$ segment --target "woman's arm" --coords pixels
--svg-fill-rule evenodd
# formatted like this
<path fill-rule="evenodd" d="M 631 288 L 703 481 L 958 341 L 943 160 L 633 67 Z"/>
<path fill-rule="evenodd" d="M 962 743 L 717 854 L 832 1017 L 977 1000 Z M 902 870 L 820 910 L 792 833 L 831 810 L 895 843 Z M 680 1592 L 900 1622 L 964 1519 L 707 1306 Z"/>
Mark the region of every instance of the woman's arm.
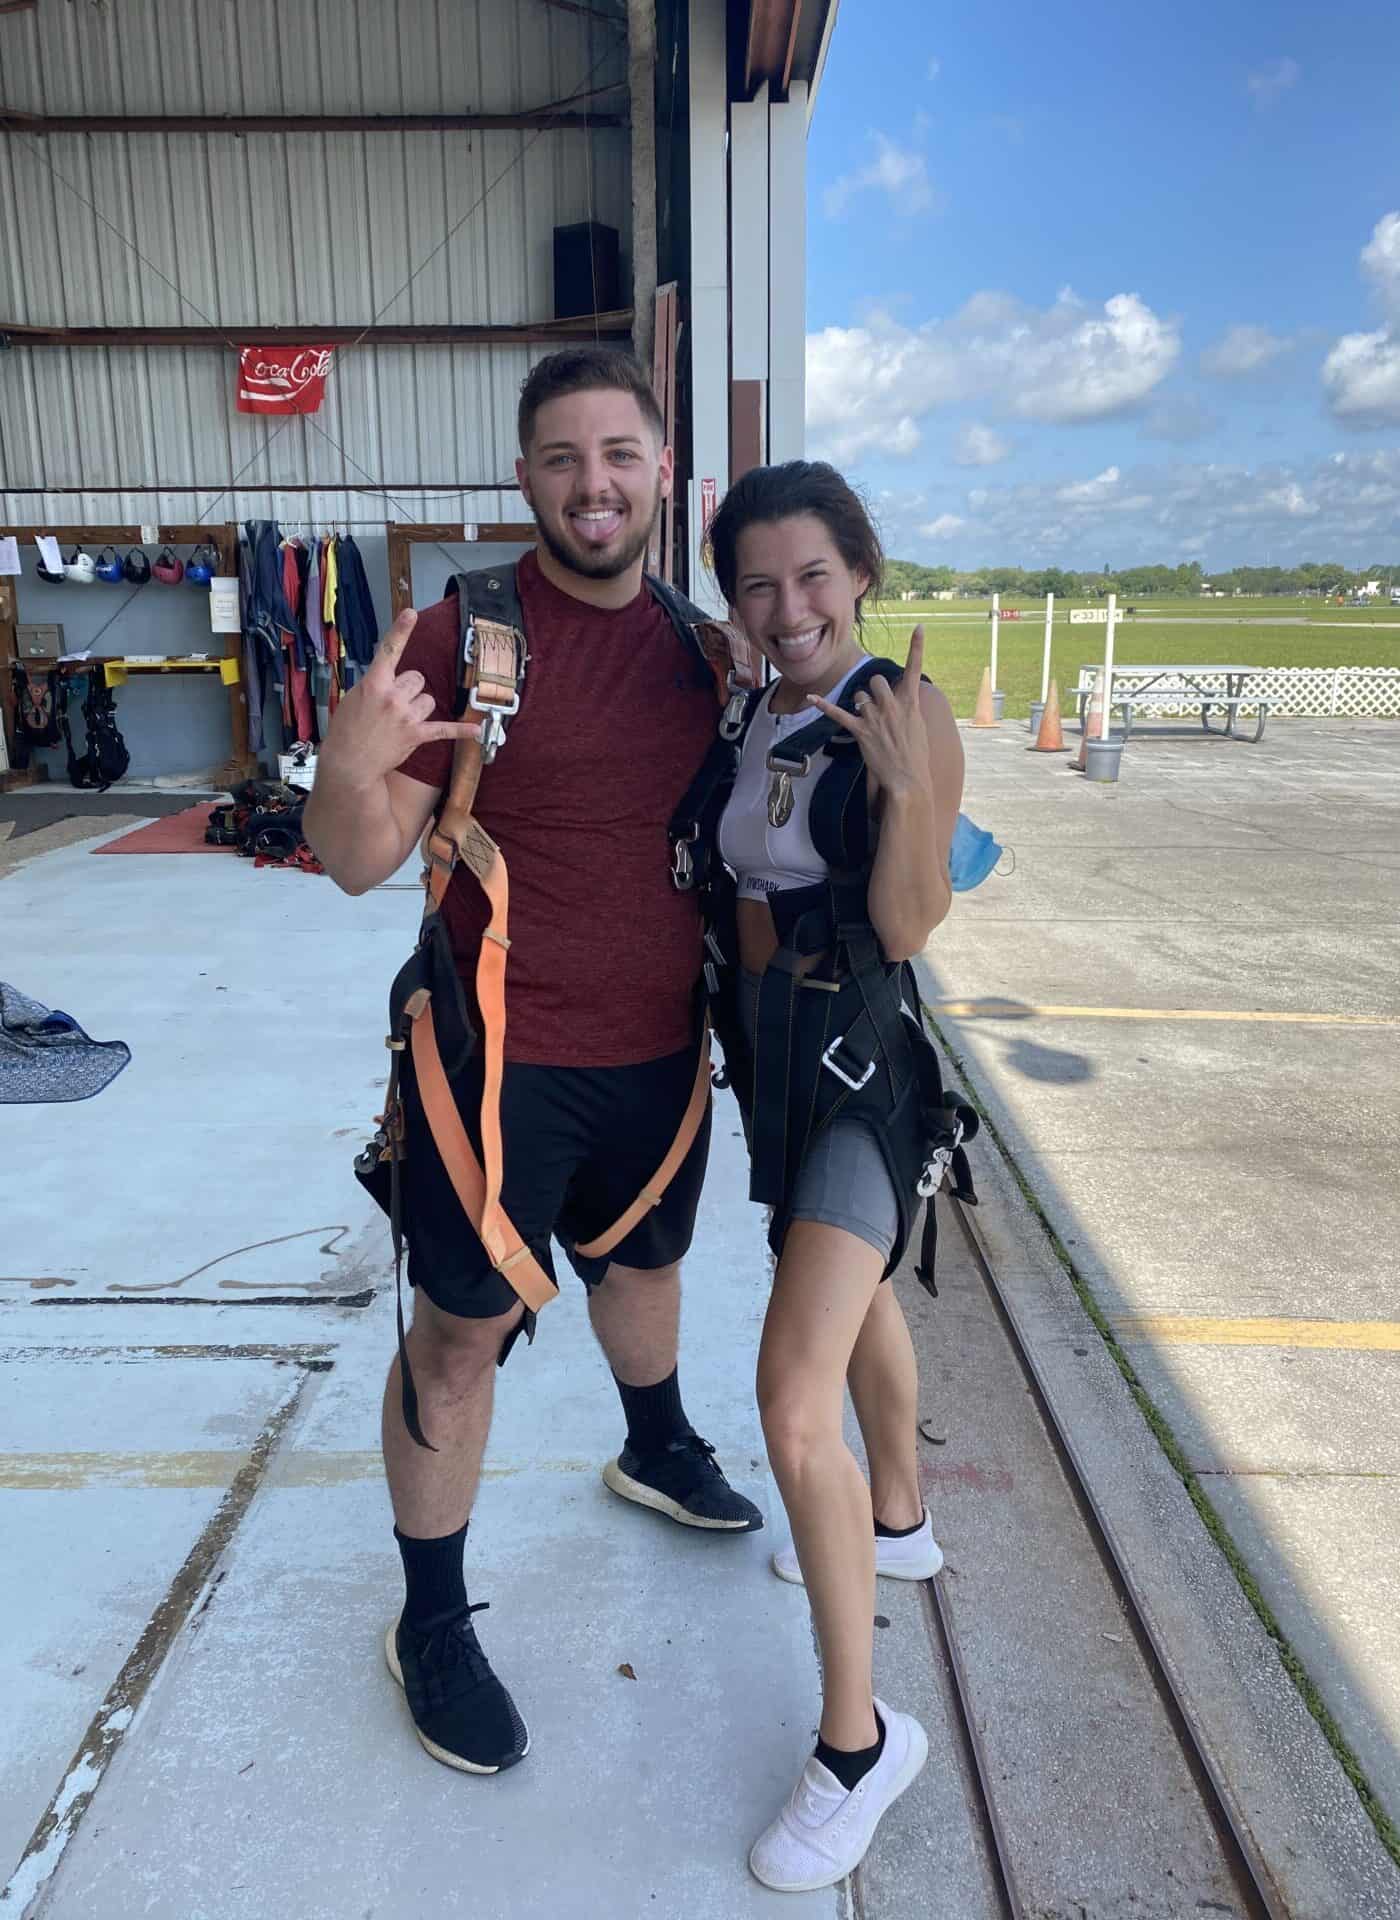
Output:
<path fill-rule="evenodd" d="M 814 695 L 808 701 L 835 720 L 858 741 L 875 792 L 871 803 L 878 818 L 878 843 L 868 894 L 870 917 L 888 959 L 898 962 L 917 954 L 950 908 L 949 853 L 962 795 L 963 755 L 956 722 L 945 695 L 922 682 L 923 629 L 914 628 L 905 673 L 896 691 L 882 675 L 872 679 L 868 693 L 857 695 L 858 711 L 853 715 Z"/>
<path fill-rule="evenodd" d="M 868 894 L 870 916 L 886 955 L 892 962 L 907 959 L 921 952 L 931 932 L 947 916 L 952 898 L 948 865 L 950 844 L 962 796 L 964 764 L 960 737 L 949 702 L 939 689 L 921 684 L 918 704 L 926 741 L 925 779 L 893 788 L 880 788 L 877 850 Z"/>

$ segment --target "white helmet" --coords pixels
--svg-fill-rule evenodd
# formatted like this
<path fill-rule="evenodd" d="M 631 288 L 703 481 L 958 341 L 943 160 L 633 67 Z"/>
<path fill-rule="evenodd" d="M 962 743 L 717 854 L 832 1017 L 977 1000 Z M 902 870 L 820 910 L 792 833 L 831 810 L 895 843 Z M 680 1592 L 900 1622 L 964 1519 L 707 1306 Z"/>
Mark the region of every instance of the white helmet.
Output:
<path fill-rule="evenodd" d="M 96 564 L 92 557 L 80 548 L 66 564 L 64 570 L 67 581 L 74 584 L 93 584 L 96 577 Z"/>

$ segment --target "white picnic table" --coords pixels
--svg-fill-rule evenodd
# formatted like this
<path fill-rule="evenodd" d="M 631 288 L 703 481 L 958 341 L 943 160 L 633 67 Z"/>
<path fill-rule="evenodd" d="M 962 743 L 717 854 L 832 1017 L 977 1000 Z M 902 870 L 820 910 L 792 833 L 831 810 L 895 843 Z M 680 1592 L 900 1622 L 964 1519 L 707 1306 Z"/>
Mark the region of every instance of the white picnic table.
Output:
<path fill-rule="evenodd" d="M 1249 664 L 1165 663 L 1138 664 L 1114 662 L 1109 708 L 1121 711 L 1125 735 L 1131 732 L 1136 707 L 1199 706 L 1204 730 L 1235 738 L 1239 710 L 1244 704 L 1257 709 L 1257 725 L 1250 742 L 1257 742 L 1263 735 L 1269 702 L 1246 691 L 1250 679 L 1265 670 Z M 1081 727 L 1095 682 L 1102 671 L 1102 662 L 1081 666 L 1076 690 Z M 1226 716 L 1224 727 L 1211 725 L 1210 713 L 1222 708 Z"/>

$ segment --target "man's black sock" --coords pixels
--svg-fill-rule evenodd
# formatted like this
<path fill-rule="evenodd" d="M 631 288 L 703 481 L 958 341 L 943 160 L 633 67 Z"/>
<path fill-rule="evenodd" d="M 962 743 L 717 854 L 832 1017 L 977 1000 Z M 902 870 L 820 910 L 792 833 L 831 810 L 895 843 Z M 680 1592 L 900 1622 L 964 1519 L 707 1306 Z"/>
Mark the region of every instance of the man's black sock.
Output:
<path fill-rule="evenodd" d="M 674 1440 L 682 1439 L 690 1430 L 681 1399 L 678 1383 L 678 1369 L 674 1369 L 667 1378 L 651 1386 L 641 1387 L 631 1386 L 614 1377 L 627 1421 L 628 1446 L 635 1452 L 644 1455 L 658 1451 Z"/>
<path fill-rule="evenodd" d="M 394 1533 L 402 1558 L 407 1591 L 402 1620 L 419 1633 L 467 1607 L 464 1573 L 464 1550 L 469 1521 L 455 1532 L 438 1538 L 416 1538 L 403 1535 L 395 1526 Z"/>
<path fill-rule="evenodd" d="M 920 1520 L 912 1526 L 904 1529 L 892 1529 L 876 1519 L 874 1523 L 876 1538 L 900 1538 L 909 1537 L 920 1531 L 925 1522 L 926 1515 L 921 1515 Z"/>
<path fill-rule="evenodd" d="M 848 1792 L 853 1790 L 877 1762 L 885 1744 L 886 1731 L 877 1711 L 876 1716 L 878 1736 L 874 1744 L 862 1750 L 852 1751 L 834 1748 L 819 1737 L 814 1756 L 838 1779 Z"/>

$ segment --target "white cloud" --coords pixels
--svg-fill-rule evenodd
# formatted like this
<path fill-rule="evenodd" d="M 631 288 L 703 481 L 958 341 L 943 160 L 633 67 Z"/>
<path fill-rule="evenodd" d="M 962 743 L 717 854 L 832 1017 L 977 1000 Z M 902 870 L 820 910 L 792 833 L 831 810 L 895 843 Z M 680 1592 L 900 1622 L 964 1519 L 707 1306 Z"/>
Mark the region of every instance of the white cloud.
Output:
<path fill-rule="evenodd" d="M 985 467 L 998 464 L 1006 459 L 1012 451 L 1011 443 L 991 428 L 981 424 L 969 423 L 961 429 L 955 438 L 951 456 L 955 465 L 966 467 Z"/>
<path fill-rule="evenodd" d="M 1121 480 L 1121 470 L 1115 465 L 1109 467 L 1091 479 L 1062 486 L 1056 490 L 1055 498 L 1058 502 L 1074 505 L 1102 501 L 1119 487 Z"/>
<path fill-rule="evenodd" d="M 1392 318 L 1400 319 L 1400 212 L 1389 212 L 1376 224 L 1370 241 L 1362 251 L 1361 262 L 1364 271 L 1374 283 L 1383 305 Z"/>
<path fill-rule="evenodd" d="M 1290 342 L 1261 326 L 1246 324 L 1231 326 L 1221 339 L 1201 353 L 1201 370 L 1212 377 L 1225 378 L 1249 376 L 1262 370 L 1288 349 Z"/>
<path fill-rule="evenodd" d="M 1321 374 L 1332 414 L 1343 423 L 1359 427 L 1374 427 L 1400 423 L 1400 341 L 1388 327 L 1375 332 L 1350 334 L 1339 339 L 1326 357 Z"/>
<path fill-rule="evenodd" d="M 1338 339 L 1327 355 L 1322 368 L 1322 381 L 1332 415 L 1346 426 L 1369 428 L 1400 424 L 1400 213 L 1391 212 L 1381 217 L 1360 256 L 1362 269 L 1373 284 L 1388 320 L 1376 331 L 1350 333 Z"/>
<path fill-rule="evenodd" d="M 886 314 L 873 314 L 860 327 L 828 327 L 807 339 L 808 425 L 813 441 L 838 462 L 877 450 L 899 455 L 913 452 L 921 442 L 920 421 L 947 405 L 987 399 L 1014 418 L 1053 423 L 1097 421 L 1136 409 L 1171 370 L 1181 350 L 1177 325 L 1156 315 L 1135 293 L 1117 294 L 1094 310 L 1065 289 L 1049 309 L 1037 310 L 1002 293 L 979 292 L 952 318 L 909 328 Z"/>
<path fill-rule="evenodd" d="M 1296 84 L 1301 75 L 1301 68 L 1296 60 L 1286 56 L 1275 59 L 1263 68 L 1250 72 L 1247 77 L 1247 87 L 1258 107 L 1268 107 Z"/>
<path fill-rule="evenodd" d="M 901 147 L 879 131 L 873 135 L 877 155 L 867 167 L 842 177 L 826 190 L 823 205 L 828 218 L 841 219 L 855 195 L 870 190 L 886 192 L 899 212 L 906 214 L 922 211 L 934 205 L 934 195 L 923 154 L 912 147 Z"/>
<path fill-rule="evenodd" d="M 937 81 L 941 72 L 941 62 L 935 57 L 931 57 L 929 61 L 927 77 L 930 82 Z"/>
<path fill-rule="evenodd" d="M 1400 453 L 1400 447 L 1369 453 L 1337 453 L 1310 465 L 1170 464 L 1132 468 L 1111 467 L 1077 482 L 976 487 L 957 506 L 929 519 L 933 501 L 884 494 L 879 505 L 887 550 L 902 557 L 952 560 L 956 565 L 1009 564 L 1098 568 L 1107 556 L 1116 566 L 1199 557 L 1209 565 L 1339 559 L 1351 565 L 1369 564 L 1391 539 L 1400 516 Z"/>

